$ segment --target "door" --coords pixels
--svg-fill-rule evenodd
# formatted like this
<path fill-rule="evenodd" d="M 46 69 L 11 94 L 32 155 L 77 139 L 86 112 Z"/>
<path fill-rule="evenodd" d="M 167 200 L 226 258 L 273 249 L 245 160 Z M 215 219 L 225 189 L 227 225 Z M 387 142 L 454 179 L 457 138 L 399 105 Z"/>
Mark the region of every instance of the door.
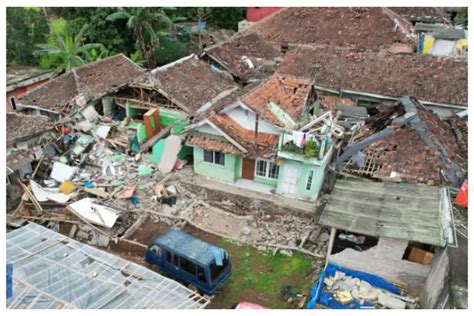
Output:
<path fill-rule="evenodd" d="M 247 158 L 243 158 L 242 171 L 242 178 L 252 180 L 254 180 L 255 168 L 255 159 Z"/>
<path fill-rule="evenodd" d="M 292 195 L 292 196 L 296 194 L 298 181 L 299 179 L 299 168 L 295 166 L 289 165 L 285 165 L 284 168 L 282 180 L 282 188 L 283 194 Z"/>

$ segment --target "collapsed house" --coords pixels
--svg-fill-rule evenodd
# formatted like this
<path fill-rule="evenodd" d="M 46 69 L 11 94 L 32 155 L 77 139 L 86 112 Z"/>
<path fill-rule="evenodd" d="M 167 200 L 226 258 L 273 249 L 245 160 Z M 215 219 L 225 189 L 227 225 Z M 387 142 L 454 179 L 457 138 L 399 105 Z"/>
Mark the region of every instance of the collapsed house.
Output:
<path fill-rule="evenodd" d="M 236 79 L 244 82 L 253 81 L 267 77 L 271 75 L 275 72 L 277 59 L 280 59 L 280 53 L 258 35 L 254 33 L 241 36 L 236 36 L 227 41 L 208 48 L 204 52 L 204 56 L 209 59 L 213 66 L 226 70 Z"/>
<path fill-rule="evenodd" d="M 194 55 L 190 55 L 174 62 L 158 68 L 144 74 L 129 84 L 128 88 L 114 95 L 114 101 L 125 113 L 127 119 L 126 125 L 136 130 L 138 143 L 149 143 L 144 148 L 155 145 L 157 138 L 161 138 L 171 131 L 175 134 L 179 134 L 195 116 L 205 112 L 216 102 L 239 88 L 231 78 L 212 68 L 206 63 L 200 60 Z M 158 151 L 158 147 L 154 147 L 154 151 Z"/>
<path fill-rule="evenodd" d="M 370 106 L 388 100 L 395 101 L 406 94 L 416 98 L 423 104 L 429 106 L 439 115 L 443 117 L 449 117 L 467 107 L 467 59 L 462 59 L 409 54 L 394 54 L 367 52 L 333 48 L 298 48 L 287 53 L 284 60 L 277 70 L 278 74 L 295 76 L 312 79 L 318 95 L 327 95 L 351 99 L 355 105 Z"/>
<path fill-rule="evenodd" d="M 209 300 L 175 281 L 163 276 L 140 265 L 120 258 L 79 242 L 34 223 L 30 223 L 7 234 L 7 265 L 11 265 L 13 269 L 10 282 L 12 296 L 7 299 L 7 309 L 173 309 L 194 309 L 203 308 L 209 304 Z"/>
<path fill-rule="evenodd" d="M 391 107 L 381 107 L 381 112 L 367 120 L 366 124 L 345 148 L 342 154 L 337 159 L 337 170 L 384 180 L 426 184 L 438 186 L 447 183 L 456 187 L 460 186 L 465 176 L 465 171 L 461 166 L 462 157 L 454 134 L 447 123 L 440 120 L 438 116 L 414 99 L 409 97 L 402 97 L 398 105 Z"/>
<path fill-rule="evenodd" d="M 20 97 L 17 103 L 19 110 L 28 112 L 34 114 L 42 114 L 57 118 L 65 117 L 88 105 L 99 106 L 100 112 L 106 115 L 111 115 L 114 105 L 111 101 L 110 94 L 115 93 L 124 87 L 134 79 L 143 74 L 143 70 L 137 65 L 122 54 L 118 54 L 113 56 L 75 68 L 68 72 L 50 80 L 45 84 L 38 88 Z"/>
<path fill-rule="evenodd" d="M 232 100 L 215 114 L 198 122 L 190 127 L 191 131 L 186 145 L 193 147 L 195 173 L 226 182 L 239 183 L 248 187 L 267 187 L 266 191 L 308 200 L 315 201 L 322 186 L 326 167 L 330 159 L 334 140 L 331 136 L 334 127 L 329 116 L 322 117 L 316 122 L 307 124 L 312 116 L 315 95 L 310 81 L 302 79 L 280 76 L 274 76 L 254 88 L 249 93 Z"/>
<path fill-rule="evenodd" d="M 349 47 L 373 50 L 396 49 L 406 51 L 414 51 L 414 37 L 411 33 L 411 22 L 387 8 L 375 7 L 368 8 L 353 7 L 349 8 L 311 7 L 290 7 L 282 9 L 251 26 L 242 32 L 247 33 L 255 32 L 272 45 L 283 52 L 293 47 L 304 46 L 328 46 Z"/>
<path fill-rule="evenodd" d="M 456 233 L 452 216 L 452 210 L 448 189 L 433 187 L 420 184 L 403 184 L 388 182 L 379 183 L 362 179 L 343 179 L 337 181 L 320 218 L 319 223 L 332 228 L 326 261 L 348 268 L 377 275 L 393 283 L 412 294 L 421 298 L 422 308 L 432 308 L 443 300 L 442 295 L 449 269 L 449 260 L 446 246 L 452 245 L 456 246 Z"/>
<path fill-rule="evenodd" d="M 43 155 L 43 147 L 52 155 L 55 155 L 55 150 L 49 146 L 50 142 L 54 137 L 52 132 L 54 128 L 53 122 L 47 116 L 41 116 L 23 115 L 15 113 L 7 113 L 6 118 L 6 133 L 7 137 L 6 148 L 7 176 L 7 184 L 16 184 L 18 179 L 24 179 L 28 176 L 31 176 L 33 172 L 32 163 L 41 159 Z"/>

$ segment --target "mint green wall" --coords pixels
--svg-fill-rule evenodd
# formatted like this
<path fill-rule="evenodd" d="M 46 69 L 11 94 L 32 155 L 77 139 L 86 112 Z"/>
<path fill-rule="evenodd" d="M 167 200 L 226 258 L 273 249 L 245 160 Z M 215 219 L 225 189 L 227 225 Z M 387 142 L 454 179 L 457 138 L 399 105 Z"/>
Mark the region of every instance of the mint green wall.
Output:
<path fill-rule="evenodd" d="M 242 156 L 235 155 L 236 159 L 235 170 L 236 180 L 241 178 L 242 176 L 242 166 L 243 160 Z"/>
<path fill-rule="evenodd" d="M 332 154 L 332 150 L 330 150 L 323 159 L 320 164 L 309 164 L 307 163 L 289 159 L 284 159 L 284 164 L 280 167 L 280 171 L 277 188 L 277 193 L 282 195 L 283 191 L 282 183 L 283 169 L 285 165 L 294 166 L 298 168 L 300 172 L 299 180 L 296 192 L 296 198 L 304 199 L 306 200 L 315 201 L 318 197 L 323 185 L 325 174 L 325 170 L 328 164 Z M 310 169 L 314 171 L 313 179 L 312 183 L 311 190 L 306 190 L 306 186 Z"/>
<path fill-rule="evenodd" d="M 139 123 L 138 125 L 137 123 L 137 135 L 139 142 L 145 142 L 147 140 L 146 131 L 145 125 L 143 123 Z"/>
<path fill-rule="evenodd" d="M 235 155 L 227 154 L 225 156 L 225 166 L 210 163 L 203 161 L 203 150 L 198 147 L 193 147 L 194 168 L 194 172 L 201 175 L 207 176 L 211 178 L 223 181 L 234 183 L 237 179 L 236 166 L 239 157 Z"/>
<path fill-rule="evenodd" d="M 278 183 L 278 179 L 271 179 L 264 177 L 260 177 L 256 175 L 255 174 L 254 181 L 257 182 L 261 183 L 263 184 L 272 186 L 276 187 Z"/>

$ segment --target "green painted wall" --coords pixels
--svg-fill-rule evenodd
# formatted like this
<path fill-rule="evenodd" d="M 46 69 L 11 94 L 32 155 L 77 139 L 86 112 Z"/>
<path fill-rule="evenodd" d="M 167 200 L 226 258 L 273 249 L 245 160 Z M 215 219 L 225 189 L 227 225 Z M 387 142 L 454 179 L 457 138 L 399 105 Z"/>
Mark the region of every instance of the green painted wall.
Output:
<path fill-rule="evenodd" d="M 242 166 L 243 160 L 242 156 L 240 156 L 236 155 L 236 162 L 235 166 L 236 180 L 241 178 L 242 176 Z"/>
<path fill-rule="evenodd" d="M 320 164 L 310 164 L 294 160 L 289 159 L 285 159 L 283 164 L 280 168 L 279 178 L 277 188 L 277 193 L 282 195 L 283 191 L 283 183 L 282 179 L 284 171 L 284 166 L 294 166 L 299 169 L 300 172 L 299 179 L 295 196 L 297 198 L 313 201 L 315 201 L 318 197 L 323 185 L 325 174 L 325 170 L 329 162 L 330 158 L 332 154 L 332 149 L 326 155 Z M 310 190 L 306 190 L 307 181 L 310 170 L 314 170 L 312 185 Z"/>
<path fill-rule="evenodd" d="M 147 140 L 146 133 L 146 129 L 144 124 L 143 123 L 139 123 L 138 125 L 137 123 L 137 135 L 139 142 L 145 142 Z"/>
<path fill-rule="evenodd" d="M 232 183 L 237 180 L 236 167 L 238 156 L 229 154 L 225 154 L 225 166 L 210 163 L 203 161 L 203 150 L 197 147 L 193 147 L 194 169 L 195 173 L 226 182 L 230 182 Z"/>
<path fill-rule="evenodd" d="M 264 177 L 260 177 L 255 175 L 254 181 L 257 182 L 267 185 L 273 186 L 276 187 L 278 183 L 278 179 L 271 179 Z"/>

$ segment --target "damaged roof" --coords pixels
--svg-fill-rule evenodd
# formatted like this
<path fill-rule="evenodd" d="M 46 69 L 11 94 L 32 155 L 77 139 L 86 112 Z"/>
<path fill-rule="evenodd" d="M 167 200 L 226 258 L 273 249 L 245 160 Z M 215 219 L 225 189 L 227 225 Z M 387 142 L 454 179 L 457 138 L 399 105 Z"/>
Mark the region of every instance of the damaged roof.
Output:
<path fill-rule="evenodd" d="M 467 106 L 468 102 L 468 95 L 467 82 L 468 74 L 467 59 L 430 56 L 431 55 L 375 53 L 332 48 L 298 48 L 287 53 L 277 72 L 282 75 L 289 75 L 313 79 L 316 86 L 327 88 L 379 94 L 385 96 L 400 97 L 404 95 L 411 95 L 420 100 L 454 105 Z"/>
<path fill-rule="evenodd" d="M 298 45 L 324 45 L 344 47 L 354 47 L 375 50 L 387 48 L 396 43 L 414 44 L 414 38 L 409 35 L 411 30 L 411 23 L 388 8 L 372 7 L 294 7 L 290 7 L 278 11 L 253 25 L 245 32 L 255 32 L 271 43 Z"/>
<path fill-rule="evenodd" d="M 437 7 L 390 7 L 389 9 L 393 11 L 402 16 L 408 20 L 414 22 L 440 23 L 450 23 L 450 18 L 448 14 L 441 8 Z"/>
<path fill-rule="evenodd" d="M 6 129 L 7 145 L 11 145 L 15 143 L 20 142 L 39 135 L 49 130 L 53 129 L 54 126 L 50 118 L 45 116 L 35 115 L 23 115 L 15 113 L 7 113 L 6 120 Z"/>
<path fill-rule="evenodd" d="M 193 55 L 190 55 L 175 62 L 156 69 L 151 72 L 144 75 L 133 83 L 134 86 L 151 89 L 155 89 L 161 94 L 189 114 L 194 114 L 208 102 L 215 102 L 218 98 L 223 97 L 238 87 L 231 78 L 211 68 L 211 66 Z"/>
<path fill-rule="evenodd" d="M 385 180 L 434 185 L 441 185 L 445 183 L 450 183 L 455 186 L 460 186 L 465 176 L 465 171 L 461 166 L 461 152 L 454 134 L 447 123 L 443 121 L 435 114 L 411 97 L 402 97 L 398 105 L 391 107 L 383 107 L 381 113 L 368 119 L 360 134 L 354 137 L 354 141 L 344 148 L 342 155 L 337 160 L 337 169 L 342 171 L 345 163 L 345 171 L 360 175 L 364 175 Z"/>
<path fill-rule="evenodd" d="M 7 66 L 7 92 L 9 92 L 21 87 L 22 87 L 42 81 L 48 79 L 52 76 L 52 71 L 48 69 L 43 69 L 34 67 L 17 65 Z"/>
<path fill-rule="evenodd" d="M 273 103 L 288 114 L 295 122 L 299 121 L 301 113 L 304 110 L 312 88 L 311 80 L 281 75 L 276 75 L 261 84 L 243 98 L 242 102 L 269 122 L 275 125 L 283 127 L 284 125 L 268 108 L 268 103 Z"/>
<path fill-rule="evenodd" d="M 242 36 L 234 37 L 229 40 L 218 45 L 207 49 L 205 52 L 210 58 L 214 60 L 236 77 L 245 80 L 253 78 L 261 78 L 273 73 L 276 68 L 276 58 L 281 57 L 280 53 L 258 35 L 253 33 Z"/>
<path fill-rule="evenodd" d="M 65 115 L 69 114 L 76 105 L 75 98 L 81 96 L 85 97 L 86 101 L 95 101 L 107 94 L 115 91 L 127 84 L 139 76 L 143 74 L 143 70 L 128 58 L 122 54 L 118 54 L 113 56 L 91 63 L 75 68 L 64 74 L 50 80 L 40 87 L 20 97 L 18 104 L 26 106 L 34 106 L 55 112 Z"/>
<path fill-rule="evenodd" d="M 445 246 L 450 237 L 446 231 L 448 224 L 444 222 L 444 208 L 442 204 L 443 194 L 443 189 L 417 184 L 401 184 L 389 182 L 376 182 L 351 179 L 336 180 L 335 188 L 328 197 L 328 201 L 324 208 L 319 221 L 320 224 L 356 233 L 378 237 L 394 238 L 424 243 L 437 246 Z"/>

